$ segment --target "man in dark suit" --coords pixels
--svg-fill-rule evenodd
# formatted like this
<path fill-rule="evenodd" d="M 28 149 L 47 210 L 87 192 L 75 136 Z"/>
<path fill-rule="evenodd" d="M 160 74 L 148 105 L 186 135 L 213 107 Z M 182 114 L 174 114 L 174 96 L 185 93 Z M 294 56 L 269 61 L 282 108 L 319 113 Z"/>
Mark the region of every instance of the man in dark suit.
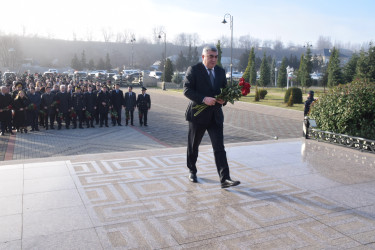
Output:
<path fill-rule="evenodd" d="M 198 149 L 202 139 L 206 131 L 208 132 L 213 148 L 217 170 L 220 178 L 222 188 L 239 185 L 241 182 L 231 180 L 229 170 L 224 144 L 223 127 L 224 117 L 222 107 L 225 104 L 223 100 L 216 100 L 215 96 L 221 93 L 220 89 L 225 87 L 227 83 L 224 69 L 216 65 L 218 53 L 216 47 L 207 46 L 203 49 L 202 56 L 202 62 L 188 68 L 186 74 L 184 85 L 184 94 L 190 101 L 186 113 L 186 119 L 189 123 L 188 143 L 187 154 L 187 166 L 190 171 L 189 180 L 192 182 L 197 182 L 197 171 L 196 164 L 198 156 Z M 192 107 L 204 103 L 209 107 L 195 117 L 194 115 L 198 111 Z"/>
<path fill-rule="evenodd" d="M 61 113 L 65 121 L 66 129 L 70 129 L 70 112 L 73 107 L 72 106 L 71 94 L 66 91 L 66 86 L 64 85 L 60 85 L 60 92 L 58 92 L 55 96 L 55 100 L 57 103 L 57 114 Z M 60 130 L 62 126 L 62 118 L 59 114 L 57 119 L 58 125 L 58 129 Z"/>
<path fill-rule="evenodd" d="M 13 101 L 12 96 L 8 93 L 9 91 L 7 87 L 2 85 L 0 95 L 0 116 L 1 130 L 0 135 L 3 136 L 5 135 L 5 131 L 6 129 L 11 133 L 9 134 L 15 135 L 12 131 L 12 123 L 11 125 L 12 115 Z"/>
<path fill-rule="evenodd" d="M 97 96 L 96 95 L 93 91 L 93 89 L 91 85 L 88 86 L 88 90 L 84 95 L 85 102 L 86 108 L 87 113 L 88 111 L 86 118 L 87 128 L 93 127 L 91 128 L 94 128 L 95 127 L 93 123 L 96 110 L 97 109 L 96 104 L 96 100 Z"/>
<path fill-rule="evenodd" d="M 107 128 L 108 126 L 108 116 L 109 108 L 111 105 L 111 100 L 109 92 L 107 90 L 108 88 L 105 84 L 104 86 L 103 84 L 102 89 L 98 94 L 97 99 L 97 103 L 96 105 L 99 110 L 100 122 L 100 127 L 104 127 L 103 126 L 104 123 Z"/>
<path fill-rule="evenodd" d="M 148 111 L 151 107 L 151 104 L 150 95 L 146 94 L 146 92 L 147 88 L 143 87 L 142 88 L 142 94 L 139 94 L 137 98 L 137 105 L 139 113 L 139 117 L 140 125 L 141 127 L 144 123 L 144 126 L 148 126 L 147 121 L 147 117 Z"/>
<path fill-rule="evenodd" d="M 125 93 L 124 103 L 126 118 L 126 127 L 128 124 L 129 119 L 130 121 L 131 126 L 134 126 L 133 119 L 134 121 L 134 110 L 136 106 L 136 95 L 133 91 L 132 93 L 132 86 L 130 86 L 128 87 L 128 91 L 129 92 Z"/>
<path fill-rule="evenodd" d="M 113 109 L 113 111 L 116 111 L 118 116 L 116 121 L 116 118 L 112 118 L 112 125 L 115 126 L 117 121 L 118 127 L 119 126 L 122 126 L 121 121 L 121 116 L 122 108 L 124 101 L 124 96 L 122 90 L 120 90 L 120 86 L 119 83 L 116 83 L 115 87 L 116 88 L 111 91 L 111 102 Z"/>

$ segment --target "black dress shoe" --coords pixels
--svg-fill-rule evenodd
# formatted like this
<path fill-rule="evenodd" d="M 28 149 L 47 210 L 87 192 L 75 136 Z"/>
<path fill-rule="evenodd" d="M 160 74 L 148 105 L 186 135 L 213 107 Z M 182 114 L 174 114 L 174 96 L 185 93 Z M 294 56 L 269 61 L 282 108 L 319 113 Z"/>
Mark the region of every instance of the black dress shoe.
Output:
<path fill-rule="evenodd" d="M 234 181 L 230 179 L 228 179 L 222 182 L 221 183 L 221 187 L 223 188 L 227 188 L 232 186 L 236 186 L 240 184 L 240 181 Z"/>
<path fill-rule="evenodd" d="M 195 183 L 199 182 L 197 180 L 197 175 L 196 174 L 190 173 L 189 178 L 190 181 L 194 183 Z"/>

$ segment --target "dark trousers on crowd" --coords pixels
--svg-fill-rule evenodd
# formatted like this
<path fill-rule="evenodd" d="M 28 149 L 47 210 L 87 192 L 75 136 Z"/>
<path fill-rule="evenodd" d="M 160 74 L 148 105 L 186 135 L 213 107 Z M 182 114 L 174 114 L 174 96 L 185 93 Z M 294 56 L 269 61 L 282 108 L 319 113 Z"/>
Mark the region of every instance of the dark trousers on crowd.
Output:
<path fill-rule="evenodd" d="M 63 118 L 65 121 L 66 128 L 69 128 L 70 126 L 70 113 L 68 112 L 64 113 L 63 114 Z M 59 115 L 57 118 L 58 126 L 58 128 L 61 129 L 62 125 L 62 120 Z"/>
<path fill-rule="evenodd" d="M 143 124 L 147 126 L 147 115 L 148 111 L 147 109 L 145 110 L 139 110 L 139 120 L 141 127 Z"/>
<path fill-rule="evenodd" d="M 108 126 L 108 110 L 102 110 L 99 112 L 100 120 L 100 124 L 101 128 L 105 123 L 105 126 Z"/>
<path fill-rule="evenodd" d="M 130 120 L 131 125 L 135 124 L 133 123 L 134 117 L 134 110 L 130 110 L 126 109 L 125 111 L 126 117 L 126 125 L 128 125 L 128 121 Z"/>
<path fill-rule="evenodd" d="M 113 108 L 113 111 L 117 112 L 117 119 L 114 117 L 112 117 L 112 125 L 116 125 L 116 122 L 119 126 L 121 123 L 121 116 L 122 108 L 120 107 L 118 108 Z"/>
<path fill-rule="evenodd" d="M 49 125 L 48 120 L 50 123 L 50 128 L 52 129 L 54 128 L 54 124 L 56 113 L 54 112 L 45 111 L 44 116 L 44 125 L 47 130 L 48 130 Z"/>
<path fill-rule="evenodd" d="M 33 111 L 29 111 L 29 116 L 31 129 L 36 130 L 40 129 L 38 127 L 38 125 L 39 111 L 37 110 L 31 110 Z"/>
<path fill-rule="evenodd" d="M 85 114 L 85 119 L 87 127 L 87 128 L 92 127 L 94 127 L 94 124 L 93 124 L 95 117 L 95 111 L 86 111 Z M 89 113 L 89 117 L 87 116 Z"/>
<path fill-rule="evenodd" d="M 77 116 L 73 117 L 72 124 L 73 122 L 73 128 L 77 128 L 77 118 L 79 123 L 79 128 L 84 128 L 82 127 L 83 119 L 83 111 L 81 110 L 76 110 L 76 115 Z"/>
<path fill-rule="evenodd" d="M 98 107 L 94 112 L 95 122 L 96 120 L 96 125 L 100 124 L 99 123 L 100 117 L 99 118 L 100 114 L 99 116 L 100 113 Z"/>
<path fill-rule="evenodd" d="M 202 125 L 191 122 L 189 122 L 188 144 L 187 151 L 187 166 L 192 174 L 196 174 L 197 172 L 196 164 L 199 150 L 199 146 L 204 135 L 206 131 L 208 132 L 212 145 L 214 153 L 215 161 L 220 180 L 222 182 L 227 179 L 230 179 L 229 168 L 226 155 L 224 144 L 223 129 L 223 125 L 217 125 L 215 121 L 213 121 L 208 125 Z"/>
<path fill-rule="evenodd" d="M 5 133 L 5 130 L 8 130 L 10 133 L 12 130 L 12 124 L 10 120 L 4 120 L 6 121 L 1 121 L 1 132 L 4 133 Z"/>

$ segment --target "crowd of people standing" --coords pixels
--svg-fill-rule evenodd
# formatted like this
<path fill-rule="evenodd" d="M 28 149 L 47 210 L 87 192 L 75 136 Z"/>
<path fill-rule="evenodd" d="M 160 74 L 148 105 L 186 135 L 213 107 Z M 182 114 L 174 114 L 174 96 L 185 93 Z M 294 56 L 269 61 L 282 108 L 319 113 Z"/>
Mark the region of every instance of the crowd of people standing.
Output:
<path fill-rule="evenodd" d="M 93 82 L 86 80 L 74 81 L 57 76 L 52 78 L 34 77 L 28 76 L 18 78 L 1 86 L 0 101 L 0 111 L 1 135 L 5 135 L 6 131 L 13 135 L 15 130 L 21 133 L 26 133 L 29 131 L 39 131 L 40 126 L 46 129 L 55 129 L 56 125 L 59 131 L 64 125 L 66 129 L 87 128 L 93 128 L 97 125 L 102 126 L 109 127 L 109 120 L 113 126 L 122 126 L 122 110 L 125 109 L 125 126 L 129 125 L 134 126 L 134 110 L 138 109 L 140 126 L 148 126 L 147 116 L 148 111 L 151 107 L 151 101 L 150 97 L 146 92 L 146 88 L 142 87 L 142 93 L 137 95 L 133 91 L 132 85 L 128 87 L 128 91 L 124 94 L 119 84 L 111 85 L 111 81 L 102 82 Z"/>

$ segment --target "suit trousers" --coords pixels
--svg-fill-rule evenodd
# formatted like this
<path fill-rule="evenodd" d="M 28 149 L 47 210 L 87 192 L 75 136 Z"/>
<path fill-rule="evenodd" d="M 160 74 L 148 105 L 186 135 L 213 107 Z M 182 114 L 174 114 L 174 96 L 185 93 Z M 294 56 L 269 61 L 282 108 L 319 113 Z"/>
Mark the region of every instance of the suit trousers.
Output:
<path fill-rule="evenodd" d="M 213 119 L 209 125 L 203 125 L 189 122 L 188 145 L 187 150 L 187 166 L 192 174 L 196 174 L 197 172 L 196 164 L 199 150 L 199 146 L 204 135 L 206 131 L 208 132 L 212 145 L 214 153 L 215 161 L 220 180 L 222 182 L 227 179 L 230 179 L 229 167 L 228 164 L 224 145 L 223 126 L 221 125 L 217 125 Z"/>

